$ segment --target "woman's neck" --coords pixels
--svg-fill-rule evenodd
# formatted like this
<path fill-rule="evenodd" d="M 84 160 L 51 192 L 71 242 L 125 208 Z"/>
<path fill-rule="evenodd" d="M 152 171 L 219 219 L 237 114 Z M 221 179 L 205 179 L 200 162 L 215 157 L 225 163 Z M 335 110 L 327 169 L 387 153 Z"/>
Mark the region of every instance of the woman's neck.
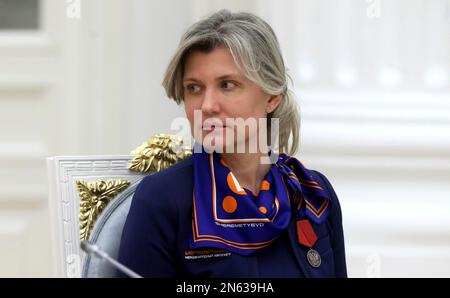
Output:
<path fill-rule="evenodd" d="M 250 190 L 255 194 L 259 193 L 261 183 L 263 179 L 270 169 L 272 164 L 265 164 L 261 162 L 261 157 L 266 156 L 265 154 L 261 153 L 223 153 L 219 155 L 229 167 L 233 174 L 239 182 L 240 185 Z"/>

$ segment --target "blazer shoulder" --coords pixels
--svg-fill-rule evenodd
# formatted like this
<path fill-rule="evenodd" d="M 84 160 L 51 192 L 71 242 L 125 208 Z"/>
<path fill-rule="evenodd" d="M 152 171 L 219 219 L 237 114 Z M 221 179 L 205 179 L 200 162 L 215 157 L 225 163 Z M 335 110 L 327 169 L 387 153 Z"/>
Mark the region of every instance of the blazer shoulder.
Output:
<path fill-rule="evenodd" d="M 315 178 L 318 183 L 326 190 L 330 197 L 331 201 L 331 213 L 329 217 L 326 222 L 326 227 L 327 226 L 330 232 L 334 254 L 335 262 L 335 273 L 336 277 L 347 277 L 346 261 L 345 250 L 345 245 L 342 214 L 341 207 L 338 197 L 331 184 L 327 177 L 318 171 L 312 171 Z"/>
<path fill-rule="evenodd" d="M 191 157 L 189 157 L 181 161 L 180 161 L 166 169 L 146 176 L 142 179 L 140 183 L 143 187 L 147 187 L 152 186 L 152 187 L 159 186 L 163 187 L 174 183 L 178 183 L 182 182 L 191 176 L 193 172 L 193 162 Z"/>
<path fill-rule="evenodd" d="M 332 185 L 329 180 L 324 174 L 319 171 L 315 170 L 310 170 L 314 180 L 324 189 L 329 196 L 330 200 L 331 209 L 331 213 L 327 221 L 330 226 L 330 229 L 333 230 L 337 227 L 342 226 L 342 214 L 341 205 L 339 201 L 338 197 Z"/>
<path fill-rule="evenodd" d="M 193 165 L 192 158 L 189 157 L 181 161 L 180 161 L 166 169 L 146 176 L 141 180 L 135 192 L 135 197 L 136 197 L 145 201 L 152 200 L 153 197 L 157 196 L 167 202 L 169 201 L 176 200 L 184 195 L 191 195 L 191 189 L 193 186 Z"/>
<path fill-rule="evenodd" d="M 332 185 L 326 176 L 320 172 L 316 170 L 311 170 L 312 174 L 315 181 L 319 183 L 319 184 L 328 194 L 330 199 L 331 209 L 331 213 L 327 221 L 330 227 L 332 234 L 335 234 L 333 230 L 342 228 L 342 214 L 341 205 L 339 201 L 338 197 Z"/>
<path fill-rule="evenodd" d="M 339 200 L 337 195 L 332 185 L 328 179 L 324 174 L 319 171 L 315 170 L 310 170 L 313 175 L 314 180 L 320 184 L 325 190 L 329 195 L 332 203 L 335 201 L 339 204 Z"/>

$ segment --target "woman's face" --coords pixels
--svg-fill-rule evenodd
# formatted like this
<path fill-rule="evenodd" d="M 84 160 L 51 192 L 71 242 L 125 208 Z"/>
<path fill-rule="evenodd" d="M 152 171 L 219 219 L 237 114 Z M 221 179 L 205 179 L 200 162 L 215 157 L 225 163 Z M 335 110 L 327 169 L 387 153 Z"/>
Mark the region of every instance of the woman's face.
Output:
<path fill-rule="evenodd" d="M 249 140 L 253 140 L 258 134 L 260 127 L 259 119 L 265 119 L 268 113 L 273 111 L 281 100 L 282 96 L 272 96 L 264 93 L 260 87 L 248 79 L 244 75 L 238 68 L 229 50 L 221 46 L 208 53 L 194 51 L 187 56 L 184 69 L 183 85 L 184 89 L 184 106 L 191 128 L 191 132 L 195 139 L 209 149 L 213 148 L 218 152 L 230 152 L 230 148 L 236 152 L 241 152 L 236 146 L 237 142 L 244 142 L 248 145 Z M 256 129 L 251 129 L 252 125 L 246 126 L 237 126 L 236 122 L 232 122 L 228 119 L 235 120 L 240 117 L 246 123 L 256 123 Z M 238 134 L 238 130 L 243 128 L 245 132 L 244 136 Z"/>

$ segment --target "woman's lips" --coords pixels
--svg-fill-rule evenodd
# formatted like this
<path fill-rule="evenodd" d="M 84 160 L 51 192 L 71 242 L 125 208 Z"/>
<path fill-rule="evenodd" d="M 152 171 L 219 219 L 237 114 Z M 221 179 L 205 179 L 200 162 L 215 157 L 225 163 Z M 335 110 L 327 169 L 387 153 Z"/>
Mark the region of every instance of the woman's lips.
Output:
<path fill-rule="evenodd" d="M 217 126 L 213 124 L 208 127 L 202 126 L 202 129 L 206 131 L 211 131 L 219 129 L 225 129 L 226 127 L 225 125 L 221 126 Z"/>

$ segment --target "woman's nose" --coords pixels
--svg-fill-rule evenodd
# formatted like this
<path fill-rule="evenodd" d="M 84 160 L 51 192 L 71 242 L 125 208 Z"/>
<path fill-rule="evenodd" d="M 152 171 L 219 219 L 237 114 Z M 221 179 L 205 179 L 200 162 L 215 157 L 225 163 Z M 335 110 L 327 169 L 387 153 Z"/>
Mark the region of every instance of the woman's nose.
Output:
<path fill-rule="evenodd" d="M 220 108 L 218 100 L 218 95 L 215 91 L 214 88 L 206 88 L 203 99 L 201 108 L 203 113 L 204 114 L 208 115 L 209 114 L 217 114 L 220 110 Z"/>

